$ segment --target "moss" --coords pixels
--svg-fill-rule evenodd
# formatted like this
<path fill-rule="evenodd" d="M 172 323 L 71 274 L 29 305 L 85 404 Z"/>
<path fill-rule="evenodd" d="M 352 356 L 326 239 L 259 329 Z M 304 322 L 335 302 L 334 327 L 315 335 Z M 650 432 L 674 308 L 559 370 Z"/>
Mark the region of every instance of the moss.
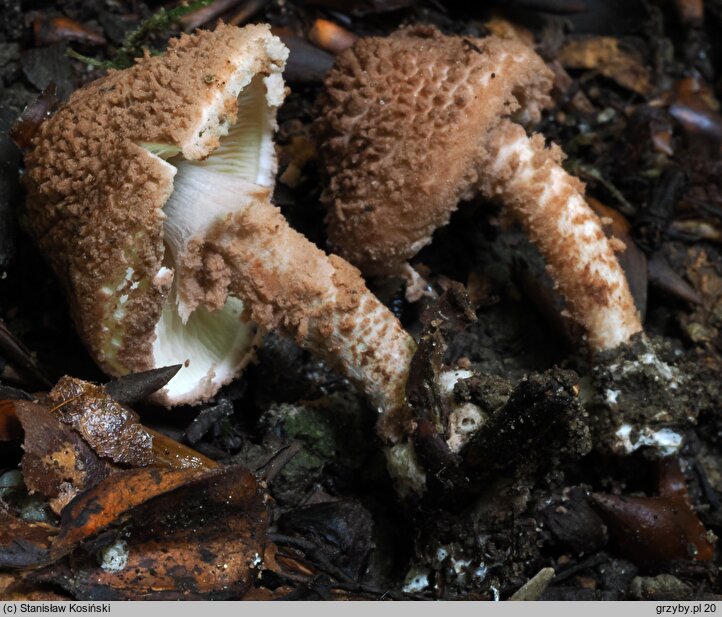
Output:
<path fill-rule="evenodd" d="M 126 34 L 122 44 L 110 60 L 100 60 L 85 56 L 71 49 L 66 52 L 68 56 L 94 67 L 104 69 L 124 69 L 133 65 L 135 58 L 142 56 L 153 37 L 168 30 L 182 19 L 186 15 L 211 4 L 212 0 L 196 0 L 188 3 L 182 3 L 172 9 L 161 8 L 148 18 L 140 23 L 138 27 Z"/>
<path fill-rule="evenodd" d="M 272 406 L 263 417 L 261 422 L 266 432 L 265 439 L 272 435 L 286 442 L 300 441 L 304 447 L 287 464 L 273 482 L 272 491 L 276 498 L 286 502 L 296 501 L 316 484 L 329 477 L 349 477 L 364 469 L 369 458 L 376 453 L 376 443 L 374 439 L 373 416 L 359 404 L 359 400 L 350 395 L 338 394 L 313 403 L 299 404 L 277 404 Z M 328 467 L 333 468 L 333 473 L 328 473 Z"/>

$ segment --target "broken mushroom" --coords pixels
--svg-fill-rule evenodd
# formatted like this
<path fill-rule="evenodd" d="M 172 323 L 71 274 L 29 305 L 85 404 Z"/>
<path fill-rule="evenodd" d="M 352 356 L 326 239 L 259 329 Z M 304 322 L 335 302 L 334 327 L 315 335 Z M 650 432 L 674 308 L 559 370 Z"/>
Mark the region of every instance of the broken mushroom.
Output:
<path fill-rule="evenodd" d="M 323 196 L 329 207 L 327 222 L 332 247 L 367 274 L 379 276 L 399 274 L 409 259 L 430 242 L 435 229 L 445 224 L 460 201 L 479 194 L 500 200 L 505 210 L 517 220 L 542 253 L 573 317 L 584 326 L 592 350 L 613 349 L 643 329 L 623 272 L 613 251 L 624 248 L 620 241 L 606 239 L 600 220 L 585 202 L 583 185 L 561 167 L 562 153 L 556 145 L 546 148 L 540 134 L 529 138 L 523 126 L 539 121 L 541 109 L 549 104 L 553 75 L 533 49 L 518 41 L 493 37 L 474 39 L 443 35 L 432 27 L 413 27 L 384 38 L 363 38 L 340 56 L 328 77 L 320 100 L 319 135 L 330 182 Z"/>
<path fill-rule="evenodd" d="M 390 312 L 367 290 L 357 270 L 338 257 L 326 255 L 293 229 L 270 200 L 276 169 L 273 137 L 276 110 L 285 97 L 282 73 L 289 50 L 264 25 L 241 28 L 220 24 L 216 29 L 172 40 L 164 56 L 147 55 L 126 71 L 114 71 L 76 92 L 64 106 L 41 126 L 26 157 L 29 223 L 39 245 L 65 285 L 78 329 L 94 358 L 107 373 L 117 375 L 178 363 L 186 365 L 162 391 L 159 400 L 168 405 L 197 402 L 208 398 L 237 375 L 251 357 L 258 329 L 277 328 L 337 367 L 361 388 L 381 411 L 403 404 L 405 378 L 414 343 Z"/>

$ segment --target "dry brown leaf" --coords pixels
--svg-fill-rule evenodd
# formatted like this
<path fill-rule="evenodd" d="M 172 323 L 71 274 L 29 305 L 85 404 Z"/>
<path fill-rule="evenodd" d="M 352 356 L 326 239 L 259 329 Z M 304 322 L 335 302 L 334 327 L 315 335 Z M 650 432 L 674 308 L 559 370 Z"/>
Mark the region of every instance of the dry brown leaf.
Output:
<path fill-rule="evenodd" d="M 567 40 L 559 52 L 558 59 L 565 68 L 578 69 L 592 69 L 613 80 L 623 87 L 644 96 L 650 93 L 652 89 L 651 73 L 643 57 L 635 50 L 626 46 L 614 37 L 592 36 L 580 38 L 572 38 Z"/>
<path fill-rule="evenodd" d="M 38 492 L 50 500 L 50 507 L 58 514 L 79 493 L 85 491 L 110 475 L 115 468 L 108 463 L 100 459 L 76 432 L 49 414 L 46 406 L 24 401 L 14 401 L 14 407 L 24 433 L 22 468 L 25 483 L 30 492 Z"/>

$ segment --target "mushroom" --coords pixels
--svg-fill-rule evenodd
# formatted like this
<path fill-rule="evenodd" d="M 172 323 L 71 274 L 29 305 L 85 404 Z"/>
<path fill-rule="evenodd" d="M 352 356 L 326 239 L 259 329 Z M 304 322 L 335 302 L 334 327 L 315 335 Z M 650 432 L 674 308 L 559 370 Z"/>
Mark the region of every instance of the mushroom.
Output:
<path fill-rule="evenodd" d="M 541 135 L 528 137 L 523 125 L 539 122 L 541 109 L 549 104 L 553 76 L 542 60 L 530 47 L 518 41 L 492 37 L 477 39 L 443 35 L 433 27 L 404 28 L 390 36 L 363 38 L 340 56 L 327 78 L 319 103 L 318 127 L 322 154 L 331 180 L 322 197 L 329 207 L 326 221 L 332 247 L 369 276 L 399 275 L 408 260 L 431 241 L 434 230 L 447 223 L 459 202 L 478 194 L 499 200 L 540 250 L 572 316 L 583 325 L 591 348 L 598 351 L 615 348 L 643 329 L 615 250 L 624 249 L 621 241 L 606 239 L 600 220 L 584 200 L 584 186 L 561 167 L 562 152 L 555 144 L 546 149 Z"/>
<path fill-rule="evenodd" d="M 282 72 L 289 51 L 264 25 L 239 28 L 221 24 L 215 29 L 172 40 L 164 56 L 147 55 L 126 71 L 115 71 L 75 92 L 68 102 L 41 126 L 26 157 L 29 225 L 40 247 L 65 286 L 78 331 L 98 364 L 112 376 L 178 363 L 186 365 L 160 394 L 159 401 L 169 406 L 206 400 L 241 372 L 250 359 L 260 331 L 276 328 L 335 366 L 361 388 L 381 411 L 403 406 L 405 377 L 415 345 L 392 314 L 368 291 L 358 271 L 340 258 L 326 255 L 291 227 L 270 200 L 276 168 L 273 138 L 276 110 L 285 96 Z"/>

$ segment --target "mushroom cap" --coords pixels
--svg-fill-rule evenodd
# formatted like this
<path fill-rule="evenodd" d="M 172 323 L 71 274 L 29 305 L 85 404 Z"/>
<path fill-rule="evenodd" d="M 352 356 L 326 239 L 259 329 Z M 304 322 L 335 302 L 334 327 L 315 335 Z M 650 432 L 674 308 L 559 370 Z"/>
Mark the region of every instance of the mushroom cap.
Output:
<path fill-rule="evenodd" d="M 475 39 L 443 35 L 433 27 L 419 26 L 400 30 L 390 36 L 360 39 L 353 47 L 340 55 L 325 82 L 325 88 L 320 98 L 317 126 L 321 152 L 330 180 L 322 198 L 329 208 L 326 219 L 331 246 L 368 275 L 388 275 L 397 273 L 402 265 L 430 241 L 435 229 L 446 224 L 459 201 L 475 195 L 486 134 L 504 118 L 521 109 L 526 120 L 538 122 L 541 108 L 549 104 L 553 75 L 533 49 L 516 40 L 491 37 Z"/>
<path fill-rule="evenodd" d="M 172 286 L 173 270 L 164 266 L 163 207 L 172 193 L 176 168 L 141 145 L 150 143 L 167 145 L 187 159 L 200 160 L 214 150 L 236 119 L 238 94 L 258 74 L 265 75 L 266 101 L 273 112 L 285 96 L 281 74 L 288 51 L 264 24 L 239 28 L 221 24 L 213 31 L 203 31 L 171 40 L 164 56 L 145 56 L 129 69 L 112 72 L 75 92 L 59 110 L 41 126 L 26 157 L 26 175 L 28 222 L 40 248 L 65 286 L 76 326 L 93 357 L 108 374 L 117 375 L 154 367 L 153 345 L 164 304 Z M 181 402 L 192 402 L 212 395 L 223 383 L 205 383 Z M 247 348 L 242 356 L 234 359 L 228 382 L 247 361 Z"/>

